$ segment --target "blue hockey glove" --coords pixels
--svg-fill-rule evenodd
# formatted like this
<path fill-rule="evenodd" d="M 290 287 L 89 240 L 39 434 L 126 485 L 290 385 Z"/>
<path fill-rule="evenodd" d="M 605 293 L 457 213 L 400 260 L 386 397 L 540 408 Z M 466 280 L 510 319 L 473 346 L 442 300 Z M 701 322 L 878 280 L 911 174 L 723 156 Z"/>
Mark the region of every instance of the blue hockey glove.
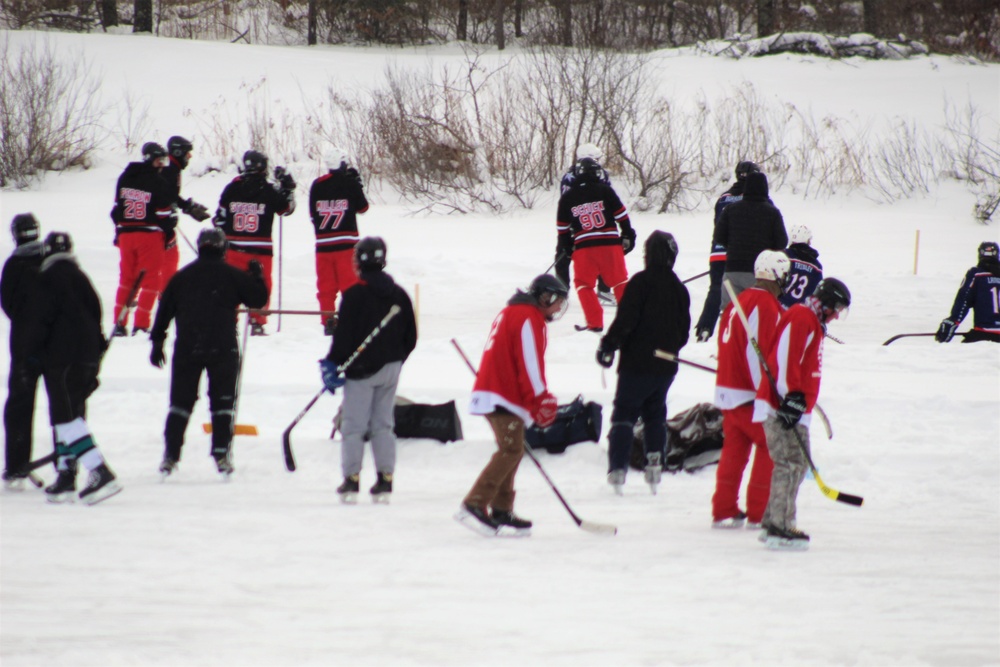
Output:
<path fill-rule="evenodd" d="M 346 379 L 338 370 L 337 365 L 333 362 L 327 359 L 319 360 L 321 375 L 324 385 L 331 394 L 335 393 L 337 388 L 344 386 Z"/>
<path fill-rule="evenodd" d="M 807 408 L 804 393 L 799 391 L 794 391 L 787 394 L 776 412 L 776 416 L 786 430 L 794 427 L 800 420 L 802 415 Z"/>
<path fill-rule="evenodd" d="M 949 319 L 944 319 L 941 323 L 938 330 L 935 335 L 935 340 L 940 343 L 948 342 L 954 337 L 958 324 Z"/>

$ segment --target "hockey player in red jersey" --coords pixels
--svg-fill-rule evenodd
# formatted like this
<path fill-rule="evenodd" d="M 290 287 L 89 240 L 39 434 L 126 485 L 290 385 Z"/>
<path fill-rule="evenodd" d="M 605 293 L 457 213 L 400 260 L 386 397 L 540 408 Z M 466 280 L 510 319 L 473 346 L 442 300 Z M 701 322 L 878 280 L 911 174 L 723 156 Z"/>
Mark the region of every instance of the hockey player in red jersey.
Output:
<path fill-rule="evenodd" d="M 316 237 L 317 297 L 321 311 L 336 312 L 338 295 L 359 281 L 353 265 L 353 250 L 359 239 L 356 215 L 365 213 L 369 207 L 358 170 L 350 165 L 349 157 L 343 149 L 335 148 L 325 153 L 324 160 L 329 171 L 315 180 L 310 188 L 309 201 L 309 210 Z M 336 317 L 325 315 L 323 321 L 325 334 L 332 337 L 336 324 Z"/>
<path fill-rule="evenodd" d="M 210 214 L 205 206 L 194 201 L 190 198 L 184 199 L 180 195 L 182 181 L 181 172 L 187 167 L 190 160 L 193 144 L 186 138 L 174 135 L 167 140 L 167 147 L 169 162 L 161 172 L 171 190 L 176 206 L 182 211 L 200 223 L 210 218 Z M 177 244 L 176 228 L 168 230 L 165 242 L 165 252 L 161 266 L 160 276 L 161 280 L 160 289 L 161 293 L 176 272 L 179 264 L 179 252 Z"/>
<path fill-rule="evenodd" d="M 796 304 L 783 313 L 776 330 L 773 342 L 766 354 L 768 367 L 775 380 L 775 389 L 768 380 L 761 382 L 756 394 L 753 421 L 763 423 L 768 449 L 774 465 L 768 502 L 761 526 L 767 530 L 762 538 L 770 549 L 808 549 L 809 536 L 797 528 L 796 517 L 796 496 L 808 468 L 806 457 L 810 447 L 809 426 L 812 411 L 817 402 L 821 381 L 823 340 L 828 323 L 838 318 L 851 304 L 851 295 L 845 284 L 836 278 L 824 278 L 804 304 Z"/>
<path fill-rule="evenodd" d="M 494 321 L 481 359 L 470 402 L 470 414 L 485 415 L 495 435 L 498 448 L 466 496 L 455 518 L 473 530 L 487 535 L 508 534 L 529 535 L 532 523 L 514 515 L 514 479 L 525 448 L 525 427 L 537 423 L 544 428 L 554 421 L 558 407 L 555 397 L 548 391 L 545 372 L 546 324 L 562 316 L 568 305 L 568 288 L 556 277 L 543 273 L 534 279 L 526 292 L 518 290 Z"/>
<path fill-rule="evenodd" d="M 617 300 L 621 302 L 628 276 L 623 254 L 631 251 L 635 245 L 636 233 L 632 228 L 626 207 L 613 189 L 601 181 L 606 177 L 603 168 L 592 158 L 578 160 L 576 167 L 576 178 L 569 189 L 560 196 L 557 213 L 558 250 L 572 257 L 574 286 L 587 323 L 577 329 L 598 332 L 603 331 L 603 311 L 594 288 L 600 276 L 611 287 Z"/>
<path fill-rule="evenodd" d="M 723 314 L 718 342 L 718 370 L 716 378 L 715 405 L 722 410 L 724 442 L 717 470 L 715 492 L 712 499 L 713 528 L 741 528 L 746 521 L 748 528 L 759 528 L 767 505 L 773 465 L 768 452 L 762 424 L 752 422 L 754 401 L 760 384 L 767 381 L 759 360 L 735 308 L 730 303 Z M 770 348 L 783 309 L 778 300 L 789 278 L 790 260 L 783 252 L 766 250 L 758 255 L 754 268 L 756 284 L 739 294 L 738 298 L 750 324 L 750 334 L 764 351 Z M 754 459 L 747 488 L 746 513 L 739 509 L 738 501 L 743 474 L 753 449 Z"/>
<path fill-rule="evenodd" d="M 148 332 L 160 286 L 160 271 L 165 249 L 165 237 L 177 225 L 172 192 L 161 172 L 168 162 L 166 150 L 159 144 L 148 142 L 142 146 L 143 161 L 130 163 L 118 179 L 115 192 L 116 202 L 110 215 L 115 225 L 115 241 L 120 253 L 120 276 L 113 313 L 116 324 L 112 336 L 126 336 L 127 318 L 119 319 L 132 286 L 141 271 L 145 271 L 138 295 L 138 302 L 133 324 L 133 336 L 140 331 Z"/>
<path fill-rule="evenodd" d="M 295 209 L 294 191 L 296 184 L 291 175 L 282 167 L 276 167 L 274 175 L 279 184 L 273 184 L 267 180 L 268 158 L 261 152 L 250 150 L 243 154 L 242 173 L 223 189 L 214 223 L 224 231 L 228 244 L 226 263 L 248 271 L 250 260 L 258 260 L 263 268 L 265 281 L 270 295 L 273 252 L 272 229 L 275 215 L 290 215 Z M 265 315 L 253 314 L 251 318 L 251 335 L 265 335 L 263 326 L 268 319 Z"/>

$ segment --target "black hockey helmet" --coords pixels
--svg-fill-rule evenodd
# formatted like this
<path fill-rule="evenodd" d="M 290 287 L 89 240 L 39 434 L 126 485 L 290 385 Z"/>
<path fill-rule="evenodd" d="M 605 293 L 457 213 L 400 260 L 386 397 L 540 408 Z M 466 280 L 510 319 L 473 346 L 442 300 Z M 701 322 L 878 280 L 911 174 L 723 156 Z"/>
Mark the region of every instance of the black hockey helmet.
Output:
<path fill-rule="evenodd" d="M 246 174 L 266 174 L 268 167 L 268 158 L 264 153 L 254 150 L 247 150 L 242 157 L 242 172 Z"/>
<path fill-rule="evenodd" d="M 156 166 L 156 161 L 167 156 L 167 151 L 163 147 L 163 146 L 155 142 L 147 142 L 142 147 L 141 151 L 144 162 L 152 163 Z"/>
<path fill-rule="evenodd" d="M 216 227 L 210 227 L 201 231 L 197 240 L 197 247 L 200 256 L 217 256 L 221 257 L 226 247 L 227 242 L 224 232 L 220 229 Z"/>
<path fill-rule="evenodd" d="M 644 252 L 645 266 L 649 268 L 654 267 L 673 268 L 678 252 L 678 245 L 672 234 L 660 230 L 656 230 L 649 235 L 644 245 Z"/>
<path fill-rule="evenodd" d="M 43 255 L 46 257 L 56 253 L 64 253 L 71 252 L 73 247 L 72 240 L 69 234 L 65 232 L 50 232 L 45 239 L 43 246 Z"/>
<path fill-rule="evenodd" d="M 381 271 L 386 265 L 387 250 L 386 245 L 383 239 L 374 235 L 373 237 L 364 237 L 358 242 L 354 249 L 354 256 L 361 270 L 376 271 Z"/>
<path fill-rule="evenodd" d="M 167 142 L 167 147 L 169 154 L 173 157 L 180 163 L 182 167 L 186 167 L 188 163 L 188 157 L 193 148 L 192 142 L 184 137 L 175 135 L 170 137 Z"/>
<path fill-rule="evenodd" d="M 838 279 L 830 277 L 822 279 L 817 286 L 812 296 L 816 299 L 827 313 L 839 312 L 848 309 L 851 304 L 851 295 L 846 285 Z M 823 321 L 826 322 L 826 317 L 822 317 Z"/>
<path fill-rule="evenodd" d="M 528 288 L 528 292 L 542 308 L 547 308 L 561 298 L 562 302 L 561 308 L 546 319 L 550 321 L 558 319 L 565 313 L 568 307 L 568 301 L 569 289 L 558 277 L 545 273 L 534 278 Z"/>
<path fill-rule="evenodd" d="M 601 165 L 594 158 L 584 158 L 577 161 L 574 167 L 574 174 L 580 182 L 597 182 L 601 180 L 603 172 Z"/>
<path fill-rule="evenodd" d="M 752 173 L 760 173 L 760 169 L 758 165 L 751 161 L 740 161 L 735 168 L 735 176 L 738 181 L 743 181 L 746 177 L 748 175 Z"/>
<path fill-rule="evenodd" d="M 11 223 L 11 232 L 17 246 L 39 240 L 40 227 L 36 218 L 30 213 L 16 214 Z"/>
<path fill-rule="evenodd" d="M 995 242 L 991 242 L 987 241 L 980 244 L 978 248 L 978 257 L 979 261 L 988 260 L 997 261 L 1000 256 L 1000 246 Z"/>

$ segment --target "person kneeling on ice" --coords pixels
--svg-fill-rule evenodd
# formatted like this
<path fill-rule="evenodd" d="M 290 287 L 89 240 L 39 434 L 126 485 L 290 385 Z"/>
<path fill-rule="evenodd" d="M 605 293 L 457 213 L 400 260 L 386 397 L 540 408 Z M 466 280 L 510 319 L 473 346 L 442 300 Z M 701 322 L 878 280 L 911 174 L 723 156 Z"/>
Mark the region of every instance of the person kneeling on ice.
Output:
<path fill-rule="evenodd" d="M 412 303 L 406 292 L 385 272 L 387 247 L 380 237 L 364 237 L 354 247 L 354 268 L 361 279 L 343 292 L 337 316 L 338 325 L 327 357 L 320 361 L 323 383 L 331 393 L 343 386 L 341 467 L 344 479 L 337 492 L 342 502 L 352 504 L 357 501 L 366 434 L 370 436 L 377 475 L 376 483 L 369 489 L 374 503 L 388 503 L 392 488 L 396 457 L 396 439 L 394 431 L 394 404 L 402 365 L 416 346 L 417 332 Z M 394 307 L 400 312 L 385 322 Z M 342 374 L 338 369 L 350 360 L 350 364 Z M 370 337 L 378 327 L 378 336 Z"/>
<path fill-rule="evenodd" d="M 101 327 L 102 311 L 100 299 L 89 279 L 79 266 L 72 249 L 72 238 L 65 232 L 52 232 L 45 238 L 38 287 L 27 318 L 26 335 L 19 340 L 26 348 L 15 351 L 16 356 L 40 360 L 49 401 L 50 419 L 55 433 L 57 480 L 45 489 L 48 503 L 72 502 L 75 491 L 78 463 L 89 471 L 87 484 L 79 495 L 80 500 L 91 506 L 120 492 L 122 488 L 106 463 L 85 419 L 87 398 L 99 387 L 98 376 L 102 357 L 108 346 Z"/>
<path fill-rule="evenodd" d="M 228 477 L 233 471 L 231 447 L 238 380 L 241 362 L 235 326 L 238 307 L 259 308 L 267 304 L 268 294 L 261 264 L 252 259 L 247 272 L 224 262 L 227 240 L 220 228 L 202 230 L 197 240 L 199 257 L 177 272 L 164 289 L 151 332 L 152 349 L 149 360 L 154 367 L 162 368 L 166 360 L 164 346 L 170 321 L 176 320 L 176 338 L 171 370 L 170 406 L 164 431 L 165 451 L 158 471 L 165 477 L 173 473 L 180 459 L 185 432 L 196 400 L 202 371 L 207 372 L 212 428 L 212 454 L 220 474 Z"/>
<path fill-rule="evenodd" d="M 513 511 L 515 495 L 514 479 L 525 448 L 525 428 L 535 423 L 545 428 L 554 421 L 558 407 L 557 399 L 548 391 L 545 373 L 546 323 L 561 318 L 568 306 L 568 288 L 560 279 L 543 273 L 532 281 L 526 293 L 518 289 L 494 321 L 481 359 L 470 402 L 470 414 L 485 415 L 495 435 L 498 448 L 464 499 L 455 519 L 477 532 L 487 535 L 507 534 L 530 535 L 531 522 L 516 516 Z"/>
<path fill-rule="evenodd" d="M 1000 247 L 996 242 L 982 242 L 978 249 L 978 264 L 968 270 L 956 295 L 950 316 L 942 321 L 935 336 L 936 342 L 949 342 L 954 336 L 958 326 L 966 316 L 970 308 L 974 311 L 973 329 L 964 335 L 963 342 L 968 343 L 980 341 L 1000 342 L 1000 307 L 998 307 L 998 289 L 1000 289 L 1000 262 L 998 258 Z"/>
<path fill-rule="evenodd" d="M 808 468 L 807 456 L 810 450 L 809 423 L 820 389 L 823 341 L 828 323 L 838 318 L 851 304 L 851 295 L 845 284 L 836 278 L 824 278 L 804 304 L 795 304 L 781 315 L 770 350 L 766 353 L 767 367 L 774 381 L 760 381 L 755 400 L 753 422 L 763 422 L 766 442 L 773 464 L 770 493 L 763 519 L 761 540 L 771 549 L 808 549 L 809 536 L 796 527 L 796 496 Z"/>

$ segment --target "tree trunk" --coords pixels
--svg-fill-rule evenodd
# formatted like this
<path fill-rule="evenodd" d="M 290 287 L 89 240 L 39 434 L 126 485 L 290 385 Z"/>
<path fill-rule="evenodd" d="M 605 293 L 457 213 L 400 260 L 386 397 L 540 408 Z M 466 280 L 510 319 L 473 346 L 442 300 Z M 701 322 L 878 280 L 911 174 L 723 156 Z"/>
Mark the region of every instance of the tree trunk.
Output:
<path fill-rule="evenodd" d="M 468 0 L 459 0 L 458 5 L 458 14 L 456 35 L 456 39 L 462 41 L 467 40 L 468 20 Z"/>
<path fill-rule="evenodd" d="M 152 33 L 153 13 L 153 0 L 134 0 L 134 18 L 133 33 L 144 32 Z"/>
<path fill-rule="evenodd" d="M 498 50 L 505 50 L 504 20 L 505 0 L 494 0 L 494 27 L 495 39 Z"/>
<path fill-rule="evenodd" d="M 522 19 L 524 7 L 523 6 L 523 0 L 515 0 L 514 9 L 514 27 L 515 37 L 523 37 Z"/>
<path fill-rule="evenodd" d="M 317 45 L 318 4 L 318 0 L 308 0 L 308 6 L 307 29 L 307 45 Z"/>
<path fill-rule="evenodd" d="M 775 5 L 774 0 L 757 0 L 757 37 L 763 37 L 773 34 L 775 29 Z"/>
<path fill-rule="evenodd" d="M 116 0 L 101 0 L 101 5 L 100 3 L 102 24 L 105 29 L 119 25 Z"/>
<path fill-rule="evenodd" d="M 863 0 L 862 6 L 863 8 L 863 17 L 864 31 L 875 36 L 879 36 L 880 31 L 878 15 L 880 4 L 880 0 Z"/>
<path fill-rule="evenodd" d="M 561 29 L 562 35 L 562 46 L 567 47 L 571 47 L 573 42 L 572 37 L 572 11 L 571 0 L 561 0 L 560 12 L 562 23 Z"/>

